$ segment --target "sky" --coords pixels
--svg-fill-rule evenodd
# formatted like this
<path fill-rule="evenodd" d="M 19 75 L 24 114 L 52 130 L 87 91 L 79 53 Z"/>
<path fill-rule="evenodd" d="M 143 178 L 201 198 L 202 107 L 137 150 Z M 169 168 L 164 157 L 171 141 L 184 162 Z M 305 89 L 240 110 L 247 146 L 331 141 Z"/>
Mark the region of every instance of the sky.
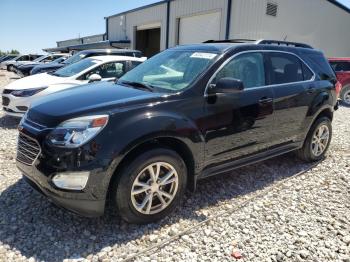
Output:
<path fill-rule="evenodd" d="M 145 5 L 160 1 L 158 0 L 61 0 L 0 0 L 0 50 L 4 51 L 16 49 L 22 53 L 43 53 L 42 48 L 55 47 L 57 41 L 96 34 L 105 33 L 105 22 L 104 17 Z M 343 4 L 350 7 L 350 0 L 338 0 Z"/>

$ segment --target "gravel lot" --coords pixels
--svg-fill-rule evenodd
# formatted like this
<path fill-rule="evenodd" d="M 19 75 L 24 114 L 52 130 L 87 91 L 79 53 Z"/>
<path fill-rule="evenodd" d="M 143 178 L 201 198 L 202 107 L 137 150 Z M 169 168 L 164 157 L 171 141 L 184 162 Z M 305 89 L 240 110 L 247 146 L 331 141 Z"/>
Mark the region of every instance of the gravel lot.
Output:
<path fill-rule="evenodd" d="M 97 219 L 89 219 L 78 217 L 56 207 L 25 183 L 15 165 L 16 131 L 18 120 L 5 116 L 0 111 L 0 261 L 84 261 L 121 261 L 125 260 L 148 261 L 244 261 L 339 261 L 350 262 L 350 137 L 349 133 L 350 108 L 341 107 L 336 113 L 333 128 L 334 133 L 331 147 L 325 160 L 317 165 L 305 164 L 290 154 L 237 170 L 231 174 L 211 178 L 200 182 L 196 193 L 188 193 L 183 203 L 172 216 L 158 223 L 143 226 L 127 225 L 115 214 L 109 211 L 105 216 Z M 0 70 L 0 88 L 12 79 L 8 73 Z"/>

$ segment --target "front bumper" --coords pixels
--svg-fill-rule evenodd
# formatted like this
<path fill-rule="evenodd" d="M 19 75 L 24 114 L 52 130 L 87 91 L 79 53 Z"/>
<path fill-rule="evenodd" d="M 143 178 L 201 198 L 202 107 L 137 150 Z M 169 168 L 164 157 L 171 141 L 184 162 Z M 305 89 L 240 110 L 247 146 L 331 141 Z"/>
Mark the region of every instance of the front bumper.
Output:
<path fill-rule="evenodd" d="M 16 117 L 22 117 L 26 112 L 30 104 L 31 100 L 34 98 L 30 97 L 16 97 L 10 94 L 3 94 L 2 97 L 2 106 L 5 113 L 5 114 Z M 4 103 L 4 102 L 6 98 L 6 103 Z"/>
<path fill-rule="evenodd" d="M 105 199 L 100 200 L 93 197 L 87 192 L 77 191 L 76 192 L 64 190 L 60 190 L 50 183 L 50 178 L 39 171 L 36 167 L 27 165 L 17 161 L 16 163 L 18 168 L 22 173 L 25 179 L 33 188 L 47 197 L 51 201 L 58 206 L 70 211 L 76 214 L 86 217 L 97 217 L 103 215 L 105 207 Z"/>

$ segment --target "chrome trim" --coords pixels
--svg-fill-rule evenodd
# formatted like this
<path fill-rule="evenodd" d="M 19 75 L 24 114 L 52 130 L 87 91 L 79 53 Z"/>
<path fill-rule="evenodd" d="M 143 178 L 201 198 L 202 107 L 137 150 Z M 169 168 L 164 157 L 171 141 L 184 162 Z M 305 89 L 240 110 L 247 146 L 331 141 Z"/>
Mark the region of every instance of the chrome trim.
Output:
<path fill-rule="evenodd" d="M 211 77 L 208 82 L 205 89 L 204 93 L 204 97 L 208 97 L 208 95 L 207 91 L 211 83 L 221 69 L 225 66 L 231 61 L 238 56 L 242 54 L 249 53 L 280 53 L 289 54 L 294 56 L 298 58 L 313 74 L 312 78 L 309 80 L 294 82 L 279 84 L 266 85 L 262 86 L 255 87 L 251 87 L 248 89 L 253 89 L 269 87 L 280 86 L 295 84 L 302 83 L 306 83 L 313 82 L 316 78 L 316 74 L 312 68 L 299 56 L 298 55 L 291 52 L 275 50 L 250 50 L 248 51 L 243 51 L 235 54 L 229 58 L 224 62 L 220 66 Z"/>

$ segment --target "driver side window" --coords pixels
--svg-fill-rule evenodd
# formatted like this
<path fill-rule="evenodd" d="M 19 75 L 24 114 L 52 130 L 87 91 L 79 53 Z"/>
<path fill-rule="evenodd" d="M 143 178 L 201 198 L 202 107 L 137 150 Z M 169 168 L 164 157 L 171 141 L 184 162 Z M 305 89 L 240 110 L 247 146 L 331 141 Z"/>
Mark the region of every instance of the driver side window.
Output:
<path fill-rule="evenodd" d="M 125 72 L 125 62 L 110 62 L 112 63 L 107 63 L 99 66 L 90 71 L 84 75 L 83 79 L 86 80 L 93 74 L 97 74 L 101 76 L 102 79 L 107 78 L 118 78 L 122 76 Z"/>
<path fill-rule="evenodd" d="M 234 78 L 242 81 L 245 88 L 257 87 L 265 85 L 265 75 L 263 54 L 259 53 L 244 53 L 234 58 L 223 67 L 217 74 L 212 83 L 215 84 L 222 78 Z"/>

